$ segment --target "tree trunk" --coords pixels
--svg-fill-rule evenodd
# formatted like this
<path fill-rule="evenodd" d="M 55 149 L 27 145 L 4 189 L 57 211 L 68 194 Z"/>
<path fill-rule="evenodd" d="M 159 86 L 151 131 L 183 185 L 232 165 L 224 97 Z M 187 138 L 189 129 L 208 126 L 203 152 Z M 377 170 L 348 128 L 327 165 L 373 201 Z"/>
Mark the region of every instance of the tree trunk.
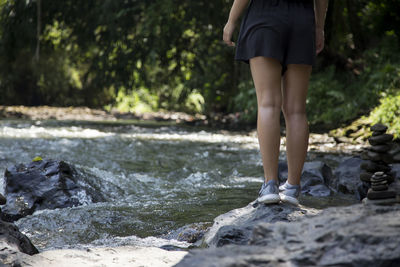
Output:
<path fill-rule="evenodd" d="M 37 39 L 36 46 L 35 59 L 38 63 L 39 60 L 40 48 L 40 41 L 41 19 L 41 0 L 37 0 L 37 37 L 36 35 Z"/>

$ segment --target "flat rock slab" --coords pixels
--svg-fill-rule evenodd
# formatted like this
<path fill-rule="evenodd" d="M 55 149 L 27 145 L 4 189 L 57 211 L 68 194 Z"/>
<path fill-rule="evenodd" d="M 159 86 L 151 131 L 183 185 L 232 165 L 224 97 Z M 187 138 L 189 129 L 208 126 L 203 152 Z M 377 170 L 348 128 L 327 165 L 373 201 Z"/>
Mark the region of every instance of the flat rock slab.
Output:
<path fill-rule="evenodd" d="M 150 267 L 157 266 L 161 267 L 172 266 L 179 262 L 187 253 L 186 251 L 168 251 L 154 247 L 147 247 L 125 246 L 123 247 L 118 247 L 92 248 L 85 250 L 75 250 L 71 249 L 57 250 L 51 250 L 42 252 L 33 256 L 25 255 L 22 254 L 18 255 L 18 262 L 23 266 L 31 266 L 35 267 L 52 266 L 62 267 L 81 266 L 89 267 L 100 266 L 115 266 Z"/>
<path fill-rule="evenodd" d="M 247 244 L 249 240 L 254 227 L 261 222 L 270 222 L 272 223 L 280 221 L 295 221 L 306 215 L 314 215 L 320 212 L 320 210 L 287 204 L 279 204 L 267 205 L 254 201 L 242 208 L 232 210 L 215 218 L 213 226 L 207 231 L 203 239 L 195 245 L 214 247 L 224 246 L 228 244 Z"/>
<path fill-rule="evenodd" d="M 400 205 L 382 206 L 358 204 L 346 207 L 329 208 L 314 216 L 305 216 L 298 221 L 290 222 L 260 223 L 254 229 L 251 236 L 250 245 L 228 245 L 223 247 L 192 250 L 176 267 L 205 266 L 310 266 L 400 266 L 400 248 L 399 244 L 400 236 Z"/>

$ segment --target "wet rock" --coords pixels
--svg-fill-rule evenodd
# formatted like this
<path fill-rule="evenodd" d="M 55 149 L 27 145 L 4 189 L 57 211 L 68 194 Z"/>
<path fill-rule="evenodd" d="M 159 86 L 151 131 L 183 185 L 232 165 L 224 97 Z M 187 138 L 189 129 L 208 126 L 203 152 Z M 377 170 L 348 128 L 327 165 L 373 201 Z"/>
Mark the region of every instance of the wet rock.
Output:
<path fill-rule="evenodd" d="M 332 194 L 332 192 L 328 185 L 333 176 L 331 168 L 323 162 L 319 161 L 313 161 L 311 162 L 305 162 L 302 173 L 301 178 L 301 189 L 303 194 L 320 197 L 328 196 Z M 280 182 L 282 183 L 286 181 L 288 174 L 288 168 L 286 162 L 280 161 L 278 167 L 278 174 Z"/>
<path fill-rule="evenodd" d="M 18 227 L 11 223 L 5 222 L 0 219 L 0 265 L 5 264 L 9 266 L 23 266 L 18 256 L 20 252 L 31 255 L 39 253 L 36 248 L 26 236 L 19 231 Z"/>
<path fill-rule="evenodd" d="M 205 235 L 202 241 L 197 244 L 198 245 L 214 247 L 218 247 L 230 244 L 247 244 L 254 226 L 261 222 L 295 221 L 306 215 L 316 215 L 320 210 L 298 206 L 282 204 L 267 205 L 258 203 L 255 201 L 249 204 L 245 207 L 233 210 L 227 213 L 221 215 L 215 218 L 213 226 L 208 231 Z"/>
<path fill-rule="evenodd" d="M 186 225 L 175 230 L 163 236 L 163 238 L 170 239 L 175 239 L 179 241 L 185 241 L 189 243 L 194 243 L 202 238 L 207 230 L 209 229 L 210 225 L 209 223 L 195 223 L 187 225 Z"/>
<path fill-rule="evenodd" d="M 373 136 L 367 139 L 372 146 L 376 145 L 385 144 L 393 140 L 393 136 L 392 134 L 388 134 L 384 133 L 386 134 L 376 135 L 378 136 Z"/>
<path fill-rule="evenodd" d="M 0 205 L 5 205 L 7 201 L 5 197 L 1 194 L 0 195 Z"/>
<path fill-rule="evenodd" d="M 332 187 L 339 192 L 346 194 L 353 194 L 356 198 L 360 200 L 365 197 L 367 191 L 359 191 L 365 187 L 361 184 L 363 183 L 360 179 L 360 175 L 362 171 L 360 167 L 364 161 L 360 158 L 355 156 L 356 157 L 347 157 L 343 159 L 343 160 L 334 171 L 334 178 L 331 183 Z M 366 182 L 370 173 L 363 172 L 365 176 L 365 180 Z"/>
<path fill-rule="evenodd" d="M 5 192 L 7 200 L 7 204 L 3 207 L 2 219 L 6 221 L 13 221 L 30 214 L 37 210 L 61 208 L 70 207 L 80 205 L 90 201 L 98 203 L 102 198 L 99 192 L 93 192 L 90 188 L 86 188 L 78 184 L 78 178 L 76 170 L 71 166 L 63 161 L 47 160 L 34 161 L 26 165 L 21 164 L 8 168 L 5 172 Z"/>
<path fill-rule="evenodd" d="M 191 250 L 175 267 L 214 266 L 228 267 L 241 266 L 395 266 L 400 265 L 400 231 L 395 230 L 400 228 L 400 205 L 388 206 L 363 205 L 359 204 L 346 207 L 329 208 L 315 216 L 305 216 L 298 220 L 293 222 L 260 223 L 255 226 L 251 236 L 249 245 L 229 245 L 217 248 Z"/>

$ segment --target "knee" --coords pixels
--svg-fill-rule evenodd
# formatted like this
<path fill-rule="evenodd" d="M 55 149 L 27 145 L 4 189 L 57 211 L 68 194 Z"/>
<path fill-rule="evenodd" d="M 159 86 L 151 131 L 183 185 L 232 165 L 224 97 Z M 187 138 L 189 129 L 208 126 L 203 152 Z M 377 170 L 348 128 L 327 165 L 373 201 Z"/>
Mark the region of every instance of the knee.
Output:
<path fill-rule="evenodd" d="M 279 97 L 274 97 L 276 98 L 270 97 L 264 97 L 257 100 L 259 109 L 260 108 L 267 109 L 275 109 L 280 110 L 282 105 L 281 100 Z"/>
<path fill-rule="evenodd" d="M 288 119 L 295 117 L 306 117 L 306 111 L 305 106 L 298 107 L 294 106 L 284 105 L 282 107 L 282 111 L 285 118 Z"/>

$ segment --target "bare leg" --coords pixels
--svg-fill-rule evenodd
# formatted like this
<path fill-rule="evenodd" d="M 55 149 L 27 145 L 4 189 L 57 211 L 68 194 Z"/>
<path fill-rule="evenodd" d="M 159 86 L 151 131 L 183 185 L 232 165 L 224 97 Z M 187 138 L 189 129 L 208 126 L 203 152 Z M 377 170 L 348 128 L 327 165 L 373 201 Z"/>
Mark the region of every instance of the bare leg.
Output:
<path fill-rule="evenodd" d="M 286 124 L 286 148 L 288 167 L 288 182 L 293 185 L 299 185 L 303 166 L 307 155 L 309 132 L 308 123 L 306 113 L 306 99 L 309 81 L 312 69 L 311 65 L 295 64 L 289 64 L 283 80 L 283 104 L 282 108 Z"/>
<path fill-rule="evenodd" d="M 258 107 L 257 128 L 259 144 L 262 157 L 265 181 L 268 181 L 273 179 L 278 181 L 278 166 L 280 142 L 280 114 L 282 103 L 281 80 L 281 64 L 275 59 L 264 57 L 255 57 L 250 59 L 250 67 L 256 91 Z"/>

